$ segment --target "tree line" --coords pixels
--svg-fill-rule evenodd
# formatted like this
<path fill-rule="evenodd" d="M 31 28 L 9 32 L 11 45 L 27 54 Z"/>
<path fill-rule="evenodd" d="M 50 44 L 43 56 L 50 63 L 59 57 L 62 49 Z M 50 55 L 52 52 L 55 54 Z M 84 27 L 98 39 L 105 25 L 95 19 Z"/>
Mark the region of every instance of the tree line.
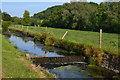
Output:
<path fill-rule="evenodd" d="M 23 15 L 23 18 L 13 17 L 10 19 L 8 18 L 11 22 L 15 24 L 30 25 L 34 26 L 35 25 L 45 26 L 59 28 L 74 29 L 86 31 L 99 31 L 99 29 L 103 29 L 104 32 L 115 33 L 119 33 L 120 25 L 119 20 L 120 22 L 120 2 L 108 2 L 97 4 L 98 3 L 88 2 L 90 3 L 84 2 L 71 2 L 69 3 L 64 3 L 63 5 L 59 5 L 51 7 L 41 12 L 37 13 L 30 17 L 29 15 L 29 11 L 26 10 Z M 3 17 L 4 21 L 5 20 L 4 18 L 4 14 Z"/>

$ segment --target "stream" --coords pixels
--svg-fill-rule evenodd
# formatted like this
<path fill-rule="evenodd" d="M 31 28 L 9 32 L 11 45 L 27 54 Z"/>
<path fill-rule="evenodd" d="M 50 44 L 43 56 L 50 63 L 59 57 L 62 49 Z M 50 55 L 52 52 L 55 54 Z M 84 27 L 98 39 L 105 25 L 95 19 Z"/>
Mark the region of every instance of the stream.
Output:
<path fill-rule="evenodd" d="M 11 34 L 8 36 L 5 37 L 13 44 L 17 47 L 17 49 L 21 51 L 22 52 L 26 53 L 30 53 L 31 56 L 36 55 L 47 55 L 49 57 L 63 57 L 65 56 L 60 54 L 64 54 L 65 51 L 64 50 L 49 46 L 45 46 L 45 45 L 37 41 L 33 41 L 35 40 L 31 37 L 23 36 L 18 35 L 18 34 L 16 35 L 12 33 L 13 34 Z M 88 66 L 77 65 L 79 64 L 75 65 L 68 65 L 64 66 L 56 67 L 52 69 L 48 69 L 49 72 L 55 75 L 56 78 L 90 78 L 88 79 L 93 80 L 95 78 L 109 78 L 113 77 L 109 75 L 111 74 L 112 76 L 113 74 L 109 72 L 107 74 L 106 70 L 100 70 L 99 68 L 97 73 L 94 69 L 89 68 L 85 68 Z M 105 75 L 104 73 L 105 71 Z"/>

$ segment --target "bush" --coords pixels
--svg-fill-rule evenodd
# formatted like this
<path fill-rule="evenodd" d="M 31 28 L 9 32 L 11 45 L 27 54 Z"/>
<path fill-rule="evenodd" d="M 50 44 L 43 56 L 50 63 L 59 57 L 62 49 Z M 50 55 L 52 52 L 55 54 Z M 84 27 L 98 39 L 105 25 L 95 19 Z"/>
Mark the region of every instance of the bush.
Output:
<path fill-rule="evenodd" d="M 45 41 L 45 45 L 52 46 L 54 46 L 57 41 L 58 40 L 54 40 L 56 39 L 52 37 L 54 36 L 49 35 L 46 39 Z"/>
<path fill-rule="evenodd" d="M 11 23 L 10 21 L 3 21 L 2 24 L 2 33 L 6 32 L 7 30 L 8 32 L 8 28 Z"/>

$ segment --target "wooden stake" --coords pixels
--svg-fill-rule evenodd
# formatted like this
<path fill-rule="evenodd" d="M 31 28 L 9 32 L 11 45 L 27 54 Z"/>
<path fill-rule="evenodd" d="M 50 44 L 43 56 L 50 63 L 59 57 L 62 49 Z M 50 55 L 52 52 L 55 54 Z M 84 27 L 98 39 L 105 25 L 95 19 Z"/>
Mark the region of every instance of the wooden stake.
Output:
<path fill-rule="evenodd" d="M 64 38 L 68 32 L 69 31 L 66 31 L 62 38 L 63 40 Z"/>
<path fill-rule="evenodd" d="M 23 29 L 23 24 L 21 29 L 22 31 Z"/>
<path fill-rule="evenodd" d="M 34 29 L 36 32 L 36 25 L 34 25 L 35 28 Z"/>
<path fill-rule="evenodd" d="M 47 25 L 46 27 L 46 33 L 47 31 Z"/>
<path fill-rule="evenodd" d="M 36 25 L 33 26 L 36 27 Z"/>
<path fill-rule="evenodd" d="M 28 25 L 27 27 L 27 33 L 28 31 Z"/>
<path fill-rule="evenodd" d="M 102 29 L 100 29 L 100 48 L 102 48 Z"/>

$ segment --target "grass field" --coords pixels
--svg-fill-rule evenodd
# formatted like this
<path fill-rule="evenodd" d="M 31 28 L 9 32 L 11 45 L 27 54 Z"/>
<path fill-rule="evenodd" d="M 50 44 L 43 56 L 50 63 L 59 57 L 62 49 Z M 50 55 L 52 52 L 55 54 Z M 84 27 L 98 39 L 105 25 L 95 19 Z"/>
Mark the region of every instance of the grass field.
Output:
<path fill-rule="evenodd" d="M 2 37 L 2 72 L 3 76 L 1 77 L 6 78 L 48 78 L 52 77 L 51 75 L 44 71 L 40 68 L 39 67 L 35 67 L 31 62 L 24 57 L 24 53 L 21 52 L 17 50 L 15 46 L 13 46 L 3 35 L 3 39 L 1 34 L 0 33 L 0 40 Z"/>
<path fill-rule="evenodd" d="M 29 26 L 28 29 L 28 31 L 38 34 L 38 33 L 42 33 L 46 32 L 50 33 L 53 37 L 57 39 L 61 39 L 65 32 L 68 31 L 68 33 L 65 37 L 65 41 L 66 40 L 77 43 L 85 44 L 93 46 L 99 48 L 99 32 L 82 31 L 76 30 L 65 29 L 53 28 L 47 28 L 47 29 L 46 31 L 46 27 L 36 27 L 36 28 L 32 26 Z M 103 31 L 102 38 L 102 49 L 118 55 L 120 54 L 119 52 L 118 54 L 118 38 L 119 34 L 108 33 L 104 33 L 104 29 Z M 22 28 L 21 26 L 17 26 L 15 27 L 16 29 L 27 30 L 27 27 L 25 26 Z"/>

